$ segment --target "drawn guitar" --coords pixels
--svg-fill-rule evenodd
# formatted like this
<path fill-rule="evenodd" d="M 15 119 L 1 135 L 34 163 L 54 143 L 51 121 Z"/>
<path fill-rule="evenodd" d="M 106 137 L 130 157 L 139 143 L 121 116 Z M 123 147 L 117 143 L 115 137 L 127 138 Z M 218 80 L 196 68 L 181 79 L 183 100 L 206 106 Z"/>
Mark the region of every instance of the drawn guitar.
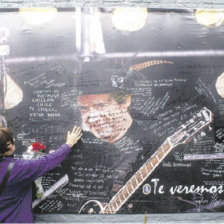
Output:
<path fill-rule="evenodd" d="M 211 111 L 204 107 L 200 112 L 193 116 L 193 118 L 188 121 L 178 129 L 173 135 L 166 139 L 166 140 L 157 150 L 140 168 L 127 182 L 113 197 L 108 204 L 103 204 L 96 200 L 91 200 L 86 202 L 80 209 L 79 213 L 85 213 L 93 214 L 91 213 L 111 214 L 115 214 L 126 202 L 151 174 L 155 169 L 168 154 L 174 148 L 178 145 L 188 143 L 195 134 L 208 125 L 212 122 L 213 115 Z"/>

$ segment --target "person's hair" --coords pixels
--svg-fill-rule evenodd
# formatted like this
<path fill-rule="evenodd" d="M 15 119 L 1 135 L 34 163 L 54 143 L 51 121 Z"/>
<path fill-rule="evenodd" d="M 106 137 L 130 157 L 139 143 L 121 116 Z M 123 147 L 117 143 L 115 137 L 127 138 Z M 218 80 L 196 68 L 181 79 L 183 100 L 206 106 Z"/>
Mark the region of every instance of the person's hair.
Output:
<path fill-rule="evenodd" d="M 6 152 L 10 150 L 10 149 L 7 148 L 7 143 L 9 142 L 13 142 L 13 134 L 11 130 L 7 128 L 0 127 L 0 154 L 4 154 Z"/>

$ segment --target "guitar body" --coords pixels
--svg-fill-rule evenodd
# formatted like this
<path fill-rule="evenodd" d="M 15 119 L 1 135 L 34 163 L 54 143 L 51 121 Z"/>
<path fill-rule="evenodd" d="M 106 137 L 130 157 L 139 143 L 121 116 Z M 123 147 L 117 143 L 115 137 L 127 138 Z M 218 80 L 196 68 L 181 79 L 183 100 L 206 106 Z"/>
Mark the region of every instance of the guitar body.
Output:
<path fill-rule="evenodd" d="M 79 214 L 103 214 L 104 212 L 104 206 L 105 208 L 106 204 L 104 204 L 96 200 L 91 200 L 87 201 L 81 208 L 80 207 Z"/>

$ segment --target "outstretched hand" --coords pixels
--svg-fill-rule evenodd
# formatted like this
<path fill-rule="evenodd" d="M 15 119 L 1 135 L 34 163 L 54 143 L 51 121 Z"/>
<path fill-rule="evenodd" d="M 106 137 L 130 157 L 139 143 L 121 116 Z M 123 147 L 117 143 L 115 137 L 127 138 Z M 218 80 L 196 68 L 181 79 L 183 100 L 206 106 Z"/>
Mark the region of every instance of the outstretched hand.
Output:
<path fill-rule="evenodd" d="M 82 136 L 81 129 L 80 127 L 74 126 L 73 130 L 71 132 L 69 131 L 68 130 L 66 144 L 67 144 L 71 147 L 76 144 L 81 137 Z"/>

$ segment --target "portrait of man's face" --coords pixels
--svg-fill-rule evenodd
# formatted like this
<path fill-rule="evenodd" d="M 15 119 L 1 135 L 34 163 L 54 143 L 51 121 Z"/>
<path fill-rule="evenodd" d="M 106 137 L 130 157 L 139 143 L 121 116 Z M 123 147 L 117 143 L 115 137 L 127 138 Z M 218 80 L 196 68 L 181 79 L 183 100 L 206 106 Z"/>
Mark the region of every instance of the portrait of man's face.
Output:
<path fill-rule="evenodd" d="M 124 136 L 131 125 L 133 121 L 128 111 L 128 107 L 130 106 L 131 102 L 131 95 L 125 95 L 121 101 L 116 100 L 111 94 L 93 94 L 91 95 L 83 95 L 78 97 L 77 102 L 81 109 L 82 123 L 83 129 L 90 132 L 98 138 L 104 141 L 111 143 L 115 142 Z"/>

